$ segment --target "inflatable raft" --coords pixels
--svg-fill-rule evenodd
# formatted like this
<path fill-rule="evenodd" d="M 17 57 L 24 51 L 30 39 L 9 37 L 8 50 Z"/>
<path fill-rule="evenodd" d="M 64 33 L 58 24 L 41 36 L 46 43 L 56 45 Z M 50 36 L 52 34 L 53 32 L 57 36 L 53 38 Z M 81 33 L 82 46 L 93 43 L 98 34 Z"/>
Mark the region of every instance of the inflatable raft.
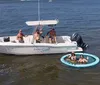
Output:
<path fill-rule="evenodd" d="M 71 62 L 67 60 L 68 56 L 72 55 L 70 54 L 68 54 L 61 57 L 61 59 L 60 59 L 63 64 L 73 67 L 80 67 L 78 68 L 84 67 L 88 67 L 93 66 L 99 63 L 99 58 L 96 56 L 91 54 L 85 53 L 75 53 L 75 54 L 78 59 L 81 54 L 82 56 L 83 54 L 84 58 L 88 58 L 88 63 L 83 64 L 75 63 Z"/>

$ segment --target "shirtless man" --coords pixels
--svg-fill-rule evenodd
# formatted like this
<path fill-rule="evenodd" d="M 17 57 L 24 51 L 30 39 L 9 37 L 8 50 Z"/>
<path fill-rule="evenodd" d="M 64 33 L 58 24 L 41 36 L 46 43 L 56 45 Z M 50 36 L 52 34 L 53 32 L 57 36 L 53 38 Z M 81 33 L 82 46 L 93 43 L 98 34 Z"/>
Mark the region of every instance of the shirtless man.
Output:
<path fill-rule="evenodd" d="M 48 35 L 49 33 L 49 43 L 56 43 L 56 33 L 55 29 L 52 28 L 47 34 Z"/>
<path fill-rule="evenodd" d="M 78 63 L 87 63 L 89 61 L 86 59 L 81 55 L 78 61 Z"/>

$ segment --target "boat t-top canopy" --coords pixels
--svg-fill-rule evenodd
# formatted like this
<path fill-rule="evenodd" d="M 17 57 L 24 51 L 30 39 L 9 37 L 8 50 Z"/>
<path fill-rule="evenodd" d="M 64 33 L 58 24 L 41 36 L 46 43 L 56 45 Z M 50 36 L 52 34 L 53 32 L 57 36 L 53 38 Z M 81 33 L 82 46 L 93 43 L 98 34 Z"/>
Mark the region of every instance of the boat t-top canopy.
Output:
<path fill-rule="evenodd" d="M 28 26 L 32 26 L 43 25 L 55 25 L 60 21 L 56 20 L 41 20 L 39 21 L 26 21 L 26 23 Z"/>

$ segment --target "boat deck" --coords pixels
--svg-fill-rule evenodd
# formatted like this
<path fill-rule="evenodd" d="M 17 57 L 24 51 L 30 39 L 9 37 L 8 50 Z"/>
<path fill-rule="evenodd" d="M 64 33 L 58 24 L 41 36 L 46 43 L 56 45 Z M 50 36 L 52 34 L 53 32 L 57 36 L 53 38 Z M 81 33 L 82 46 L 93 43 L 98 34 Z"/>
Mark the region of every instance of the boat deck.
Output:
<path fill-rule="evenodd" d="M 71 43 L 70 36 L 57 36 L 57 43 Z M 9 36 L 9 40 L 10 41 L 4 41 L 4 38 L 7 39 L 8 37 L 0 37 L 0 42 L 10 42 L 19 43 L 17 39 L 16 40 L 16 36 Z M 24 43 L 33 43 L 34 41 L 33 36 L 31 35 L 27 35 L 29 36 L 24 37 Z M 41 42 L 39 43 L 49 43 L 49 39 L 47 35 L 44 39 L 42 38 L 41 37 Z"/>

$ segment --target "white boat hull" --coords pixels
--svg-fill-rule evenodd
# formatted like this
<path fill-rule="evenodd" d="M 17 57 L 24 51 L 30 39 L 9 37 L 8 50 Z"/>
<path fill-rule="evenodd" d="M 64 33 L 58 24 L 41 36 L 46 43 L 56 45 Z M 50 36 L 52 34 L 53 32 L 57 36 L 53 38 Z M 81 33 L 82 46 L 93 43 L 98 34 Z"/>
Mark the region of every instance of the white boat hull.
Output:
<path fill-rule="evenodd" d="M 21 55 L 26 55 L 39 54 L 48 54 L 61 53 L 65 53 L 73 51 L 82 51 L 82 49 L 80 48 L 75 49 L 75 48 L 67 46 L 58 47 L 48 46 L 36 46 L 32 45 L 34 46 L 0 46 L 0 53 L 10 54 Z"/>
<path fill-rule="evenodd" d="M 16 38 L 10 37 L 11 39 L 11 41 L 9 42 L 3 42 L 1 37 L 0 48 L 0 53 L 8 54 L 21 55 L 26 55 L 41 54 L 50 54 L 61 53 L 65 53 L 75 51 L 83 51 L 82 48 L 78 47 L 77 48 L 77 43 L 76 42 L 72 42 L 68 40 L 65 36 L 62 37 L 65 39 L 67 39 L 67 42 L 63 43 L 62 42 L 60 43 L 52 43 L 54 44 L 48 43 L 33 43 L 32 45 L 31 40 L 32 37 L 30 36 L 28 36 L 26 40 L 28 42 L 22 43 L 18 43 L 10 42 L 15 39 Z"/>

